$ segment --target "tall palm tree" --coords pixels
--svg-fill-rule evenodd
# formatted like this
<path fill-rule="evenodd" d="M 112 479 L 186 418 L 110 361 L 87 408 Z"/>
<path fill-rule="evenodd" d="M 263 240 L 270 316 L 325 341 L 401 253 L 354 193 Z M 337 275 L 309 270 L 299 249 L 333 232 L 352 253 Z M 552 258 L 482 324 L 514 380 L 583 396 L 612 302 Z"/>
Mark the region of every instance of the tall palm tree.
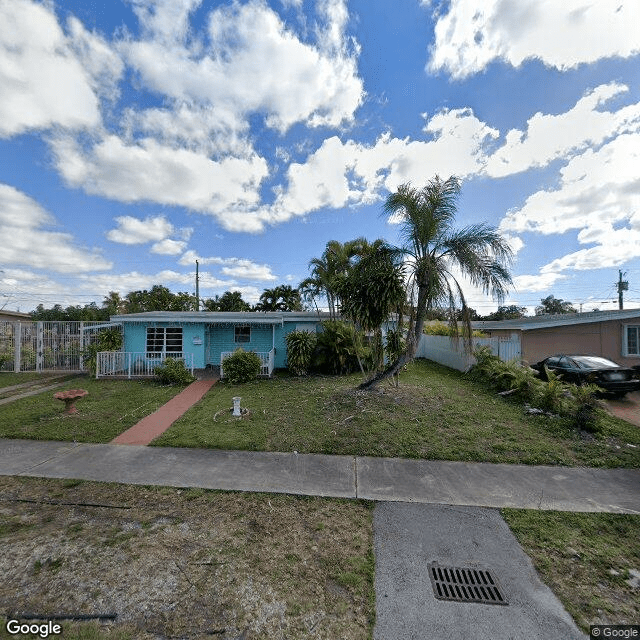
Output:
<path fill-rule="evenodd" d="M 405 257 L 411 274 L 410 289 L 418 294 L 409 329 L 406 352 L 378 376 L 371 381 L 368 386 L 393 375 L 414 357 L 422 334 L 426 313 L 435 307 L 449 308 L 450 321 L 457 333 L 456 306 L 460 300 L 466 336 L 471 337 L 470 315 L 462 287 L 452 272 L 455 268 L 472 284 L 498 300 L 503 300 L 511 283 L 509 268 L 512 258 L 512 250 L 495 228 L 483 223 L 471 225 L 458 230 L 453 227 L 461 182 L 454 175 L 444 181 L 437 175 L 421 189 L 416 189 L 409 184 L 401 185 L 396 192 L 389 195 L 384 203 L 383 214 L 401 216 L 400 233 L 403 243 L 398 249 Z"/>

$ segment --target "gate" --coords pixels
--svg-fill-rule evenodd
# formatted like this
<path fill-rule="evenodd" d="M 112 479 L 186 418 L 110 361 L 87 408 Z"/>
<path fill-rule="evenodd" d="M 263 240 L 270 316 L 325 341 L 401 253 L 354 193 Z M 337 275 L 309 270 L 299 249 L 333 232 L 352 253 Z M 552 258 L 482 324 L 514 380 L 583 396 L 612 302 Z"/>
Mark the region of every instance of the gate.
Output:
<path fill-rule="evenodd" d="M 94 340 L 98 333 L 98 329 L 108 327 L 104 322 L 55 321 L 25 322 L 1 321 L 0 326 L 0 370 L 17 372 L 26 371 L 80 371 L 84 369 L 82 355 L 85 347 Z"/>

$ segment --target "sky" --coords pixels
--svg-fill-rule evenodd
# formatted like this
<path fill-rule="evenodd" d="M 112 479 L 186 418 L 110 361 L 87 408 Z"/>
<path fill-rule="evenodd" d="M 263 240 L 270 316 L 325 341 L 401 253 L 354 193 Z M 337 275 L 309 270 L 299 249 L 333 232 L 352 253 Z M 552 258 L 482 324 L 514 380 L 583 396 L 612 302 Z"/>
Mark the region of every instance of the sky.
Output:
<path fill-rule="evenodd" d="M 456 227 L 483 222 L 497 227 L 514 250 L 513 284 L 504 303 L 532 308 L 550 294 L 585 310 L 616 308 L 619 271 L 629 283 L 624 308 L 640 307 L 640 11 L 638 0 L 48 0 L 0 0 L 0 308 L 27 312 L 39 306 L 100 304 L 110 291 L 125 293 L 161 284 L 174 291 L 195 292 L 195 260 L 199 261 L 201 298 L 233 290 L 253 304 L 265 288 L 298 283 L 309 275 L 309 260 L 320 256 L 329 240 L 348 241 L 361 236 L 399 243 L 398 225 L 382 216 L 383 201 L 403 183 L 420 188 L 436 175 L 461 178 Z M 465 283 L 467 304 L 485 314 L 499 303 Z"/>

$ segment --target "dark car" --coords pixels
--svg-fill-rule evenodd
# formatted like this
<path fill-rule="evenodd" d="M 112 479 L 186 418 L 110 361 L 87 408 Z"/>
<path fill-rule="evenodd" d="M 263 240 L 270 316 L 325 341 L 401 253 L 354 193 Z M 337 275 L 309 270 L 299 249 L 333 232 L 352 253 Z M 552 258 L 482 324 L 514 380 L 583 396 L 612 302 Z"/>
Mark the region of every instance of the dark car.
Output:
<path fill-rule="evenodd" d="M 555 355 L 533 365 L 532 368 L 540 372 L 541 377 L 545 379 L 545 367 L 561 376 L 564 381 L 578 384 L 587 383 L 595 384 L 618 397 L 622 397 L 628 392 L 640 389 L 640 382 L 637 370 L 622 367 L 614 362 L 600 356 L 582 355 Z"/>

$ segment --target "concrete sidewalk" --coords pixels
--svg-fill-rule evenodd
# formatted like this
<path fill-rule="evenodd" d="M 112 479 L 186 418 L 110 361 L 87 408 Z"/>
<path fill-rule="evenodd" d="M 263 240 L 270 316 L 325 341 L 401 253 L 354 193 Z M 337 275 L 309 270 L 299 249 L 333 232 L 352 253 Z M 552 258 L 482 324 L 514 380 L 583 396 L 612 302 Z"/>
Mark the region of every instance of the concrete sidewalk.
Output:
<path fill-rule="evenodd" d="M 208 450 L 0 439 L 0 475 L 18 475 L 58 478 L 70 478 L 134 484 L 251 491 L 368 499 L 378 501 L 409 502 L 502 508 L 506 507 L 591 512 L 640 513 L 640 469 L 597 469 L 434 461 L 286 453 Z"/>

